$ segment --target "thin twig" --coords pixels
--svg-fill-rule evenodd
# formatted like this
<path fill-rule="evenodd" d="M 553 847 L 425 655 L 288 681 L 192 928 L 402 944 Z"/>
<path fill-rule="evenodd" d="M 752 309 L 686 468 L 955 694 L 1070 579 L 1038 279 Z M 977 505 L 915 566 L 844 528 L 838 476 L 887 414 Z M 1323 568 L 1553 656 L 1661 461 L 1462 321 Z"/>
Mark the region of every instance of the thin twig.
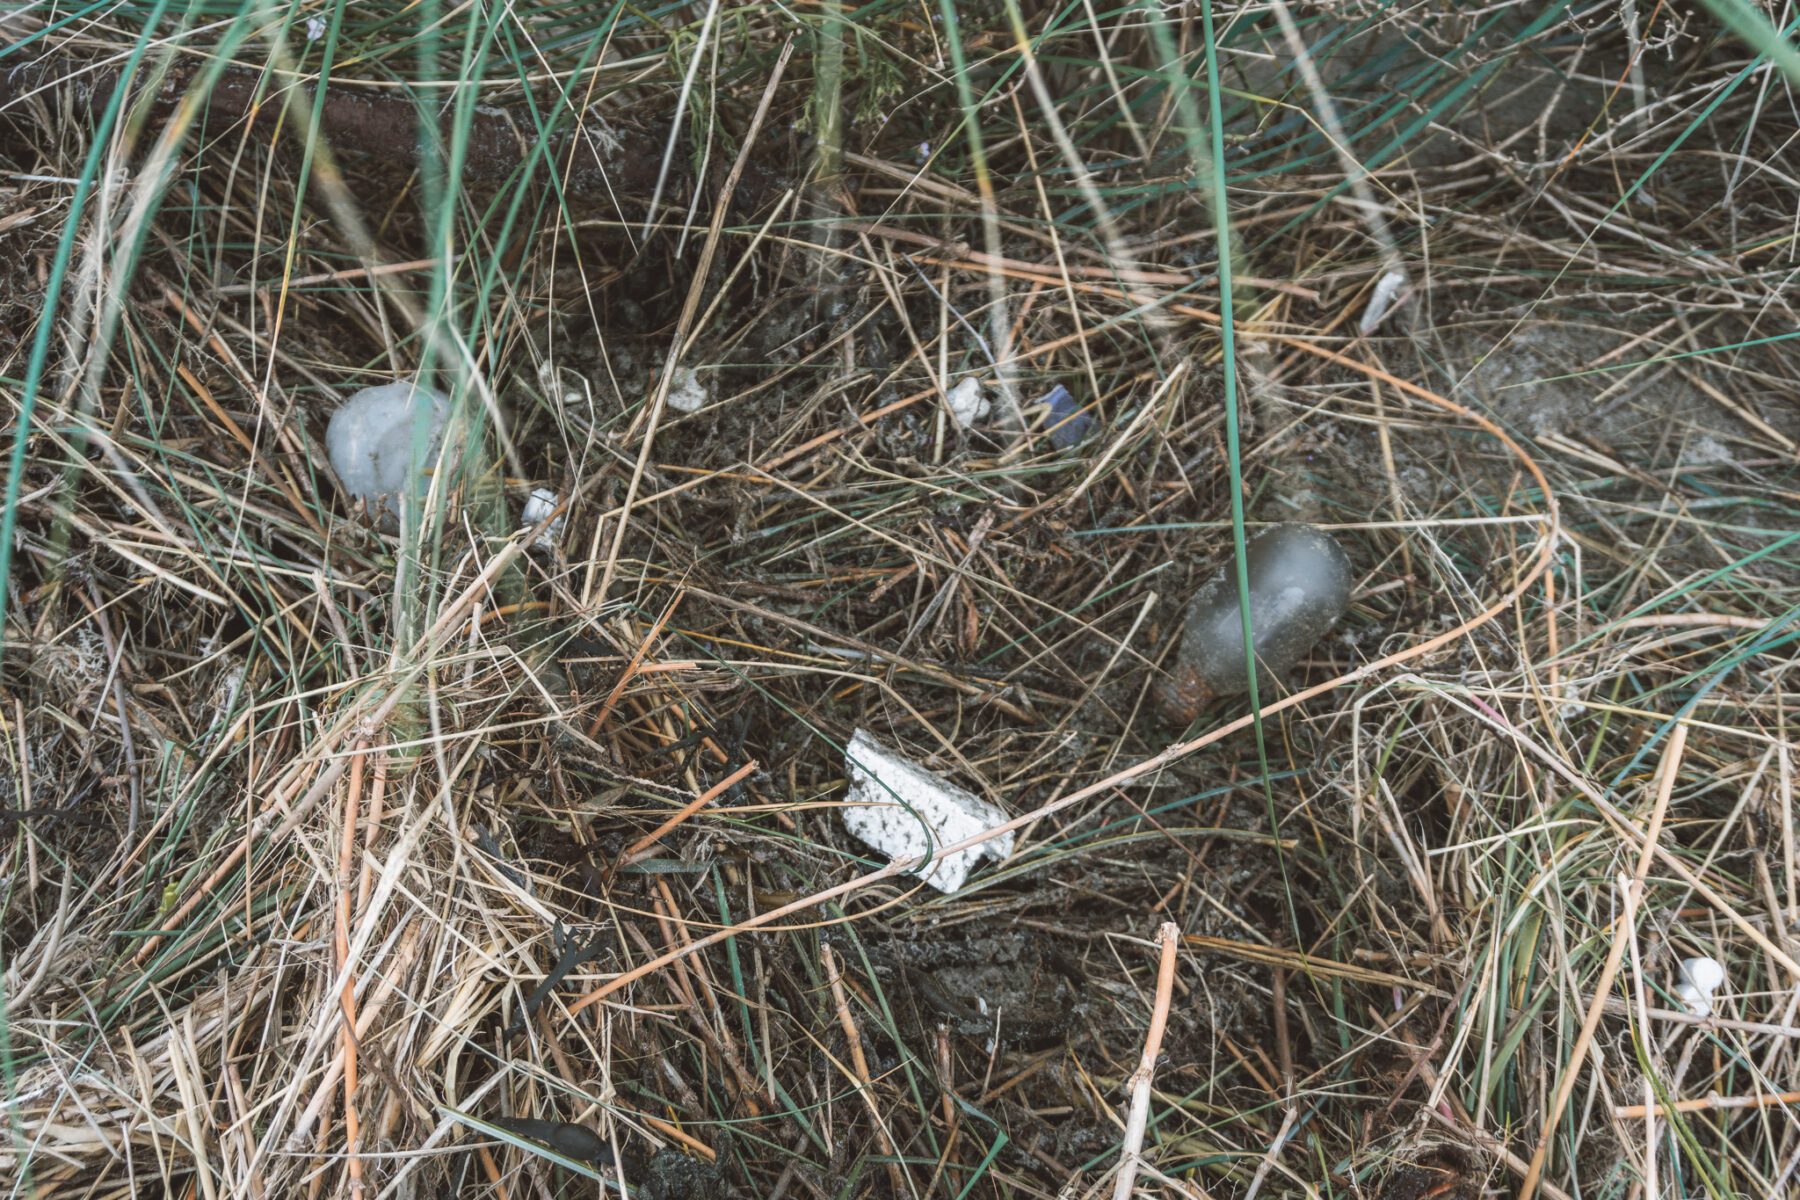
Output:
<path fill-rule="evenodd" d="M 597 592 L 602 603 L 607 598 L 641 482 L 655 441 L 655 436 L 679 365 L 678 358 L 707 287 L 710 270 L 731 201 L 795 46 L 790 38 L 779 55 L 743 143 L 723 185 L 676 328 L 671 347 L 648 405 L 633 422 L 634 432 L 642 422 L 641 442 Z M 662 179 L 675 146 L 674 133 L 681 126 L 678 112 L 650 211 L 653 215 L 662 189 Z M 703 47 L 719 4 L 714 0 L 709 7 L 698 43 Z M 694 51 L 695 66 L 703 56 L 699 48 Z M 680 103 L 687 101 L 688 87 L 684 85 Z"/>
<path fill-rule="evenodd" d="M 820 952 L 839 1020 L 846 1038 L 859 1093 L 869 1111 L 883 1153 L 887 1158 L 886 1166 L 893 1196 L 918 1195 L 909 1175 L 903 1171 L 893 1141 L 873 1092 L 872 1077 L 856 1023 L 850 1008 L 835 956 L 829 945 L 821 945 Z"/>
<path fill-rule="evenodd" d="M 1172 997 L 1180 934 L 1178 926 L 1171 921 L 1160 925 L 1157 937 L 1160 951 L 1156 988 L 1150 1020 L 1139 1064 L 1130 1081 L 1130 1098 L 1118 1174 L 1113 1193 L 1113 1200 L 1128 1200 L 1135 1185 L 1147 1122 L 1156 1061 L 1160 1054 Z"/>
<path fill-rule="evenodd" d="M 619 860 L 624 864 L 629 865 L 648 855 L 662 839 L 706 805 L 753 773 L 758 767 L 757 761 L 752 759 L 723 779 L 713 785 L 672 815 L 654 830 L 640 838 L 624 851 Z"/>
<path fill-rule="evenodd" d="M 358 1081 L 358 1060 L 356 1038 L 355 974 L 350 964 L 350 939 L 352 898 L 355 891 L 353 864 L 367 744 L 360 742 L 352 755 L 343 811 L 338 860 L 335 947 L 336 967 L 342 981 L 339 997 L 342 1011 L 341 1050 L 344 1060 L 343 1089 L 345 1140 L 349 1193 L 359 1198 L 363 1191 L 363 1166 L 360 1150 L 360 1117 L 356 1100 Z"/>
<path fill-rule="evenodd" d="M 1659 1116 L 1708 1111 L 1731 1111 L 1779 1106 L 1800 1105 L 1800 1090 L 1744 1096 L 1712 1096 L 1666 1103 L 1615 1106 L 1613 1112 L 1617 1118 L 1629 1120 L 1643 1118 L 1653 1110 Z"/>

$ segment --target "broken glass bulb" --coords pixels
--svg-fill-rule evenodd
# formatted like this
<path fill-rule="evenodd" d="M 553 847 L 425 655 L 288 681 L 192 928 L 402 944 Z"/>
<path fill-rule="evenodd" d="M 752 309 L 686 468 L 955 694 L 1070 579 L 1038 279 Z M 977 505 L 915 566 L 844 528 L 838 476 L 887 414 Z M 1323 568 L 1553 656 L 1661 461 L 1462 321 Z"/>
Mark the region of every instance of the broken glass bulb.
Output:
<path fill-rule="evenodd" d="M 1281 524 L 1260 533 L 1245 546 L 1252 638 L 1258 669 L 1259 693 L 1265 693 L 1307 653 L 1346 610 L 1352 582 L 1350 562 L 1341 547 L 1324 531 L 1305 524 Z M 1247 692 L 1249 680 L 1235 563 L 1228 561 L 1190 602 L 1173 683 L 1161 700 L 1167 717 L 1184 725 L 1192 721 L 1213 697 Z"/>

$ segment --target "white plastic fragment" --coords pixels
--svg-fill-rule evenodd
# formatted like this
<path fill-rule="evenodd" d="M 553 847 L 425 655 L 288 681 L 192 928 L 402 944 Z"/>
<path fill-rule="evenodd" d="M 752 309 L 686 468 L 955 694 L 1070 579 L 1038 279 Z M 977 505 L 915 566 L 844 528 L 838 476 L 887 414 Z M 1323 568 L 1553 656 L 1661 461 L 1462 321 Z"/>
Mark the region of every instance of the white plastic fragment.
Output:
<path fill-rule="evenodd" d="M 705 406 L 710 398 L 708 391 L 693 368 L 683 367 L 677 369 L 671 383 L 667 399 L 668 406 L 682 413 L 692 413 Z"/>
<path fill-rule="evenodd" d="M 1380 324 L 1388 312 L 1394 300 L 1409 280 L 1404 271 L 1396 269 L 1387 272 L 1380 277 L 1372 291 L 1364 314 L 1359 323 L 1359 332 L 1364 336 L 1371 334 Z"/>
<path fill-rule="evenodd" d="M 560 494 L 552 489 L 541 487 L 534 489 L 524 503 L 521 516 L 522 524 L 527 528 L 536 526 L 553 512 L 560 501 Z M 565 524 L 566 514 L 557 516 L 535 540 L 534 545 L 546 549 L 551 548 L 562 531 Z"/>
<path fill-rule="evenodd" d="M 845 750 L 850 789 L 843 817 L 847 829 L 860 840 L 894 860 L 926 855 L 1007 821 L 1006 812 L 882 746 L 864 730 L 857 729 Z M 962 886 L 971 870 L 986 858 L 1002 860 L 1012 853 L 1015 838 L 1011 832 L 957 853 L 935 856 L 913 872 L 942 892 L 954 892 Z"/>
<path fill-rule="evenodd" d="M 438 459 L 448 414 L 448 401 L 441 392 L 409 380 L 360 389 L 334 411 L 327 428 L 326 444 L 331 465 L 346 489 L 364 503 L 371 516 L 388 528 L 396 526 L 402 495 L 410 491 L 415 501 L 425 494 L 426 473 Z M 420 452 L 418 473 L 412 468 L 415 444 Z"/>
<path fill-rule="evenodd" d="M 1705 1017 L 1713 1012 L 1712 995 L 1725 982 L 1725 971 L 1720 963 L 1709 957 L 1692 957 L 1682 960 L 1679 966 L 1679 979 L 1674 990 L 1676 995 L 1693 1015 Z"/>
<path fill-rule="evenodd" d="M 963 378 L 946 396 L 950 412 L 960 427 L 969 428 L 977 421 L 987 416 L 991 408 L 991 403 L 984 393 L 978 380 L 972 376 Z"/>

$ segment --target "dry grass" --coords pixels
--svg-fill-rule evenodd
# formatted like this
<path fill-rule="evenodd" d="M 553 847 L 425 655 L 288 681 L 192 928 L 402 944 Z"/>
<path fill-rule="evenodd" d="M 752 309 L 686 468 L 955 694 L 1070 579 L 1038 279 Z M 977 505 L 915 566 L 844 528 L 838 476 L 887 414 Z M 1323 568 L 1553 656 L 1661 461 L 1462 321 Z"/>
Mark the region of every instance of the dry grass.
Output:
<path fill-rule="evenodd" d="M 5 18 L 0 74 L 0 416 L 10 431 L 0 665 L 0 1050 L 9 1194 L 222 1196 L 713 1195 L 1372 1197 L 1784 1195 L 1800 1173 L 1794 1046 L 1800 1031 L 1800 862 L 1793 822 L 1795 617 L 1800 614 L 1793 223 L 1800 132 L 1790 80 L 1747 48 L 1749 4 L 1425 5 L 1107 5 L 357 6 L 29 9 Z M 1157 717 L 1186 597 L 1257 523 L 1288 518 L 1336 528 L 1360 574 L 1351 615 L 1258 715 L 1222 704 L 1186 731 Z M 839 824 L 844 744 L 859 725 L 1014 813 L 1018 851 L 947 898 L 867 855 Z M 378 533 L 345 502 L 322 450 L 326 416 L 352 389 L 417 371 L 454 395 L 457 454 L 440 464 L 423 527 Z M 1691 1017 L 1672 995 L 1677 960 L 1697 953 L 1727 967 L 1716 1017 Z M 429 99 L 442 141 L 425 154 L 389 137 L 407 91 Z M 1089 436 L 1063 449 L 1039 400 L 1060 383 L 1084 404 Z M 991 417 L 964 431 L 944 399 L 969 374 L 995 398 Z M 517 518 L 534 486 L 565 501 L 548 549 Z M 708 393 L 697 413 L 670 405 L 690 369 Z M 1393 270 L 1407 278 L 1378 322 L 1369 301 Z M 1160 980 L 1156 930 L 1182 934 Z"/>

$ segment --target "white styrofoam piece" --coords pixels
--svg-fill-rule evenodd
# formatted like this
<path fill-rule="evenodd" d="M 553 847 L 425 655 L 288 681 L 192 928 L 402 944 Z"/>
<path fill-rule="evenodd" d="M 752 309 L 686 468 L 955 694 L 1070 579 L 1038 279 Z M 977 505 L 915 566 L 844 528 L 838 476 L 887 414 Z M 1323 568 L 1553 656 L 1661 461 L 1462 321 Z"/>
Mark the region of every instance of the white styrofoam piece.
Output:
<path fill-rule="evenodd" d="M 684 413 L 692 413 L 705 406 L 710 398 L 708 390 L 694 369 L 686 367 L 677 368 L 671 383 L 667 398 L 668 406 Z"/>
<path fill-rule="evenodd" d="M 863 729 L 857 729 L 845 750 L 850 786 L 846 807 L 841 810 L 846 828 L 860 840 L 894 860 L 926 855 L 1007 821 L 1004 811 L 881 745 Z M 971 870 L 984 859 L 1002 860 L 1012 853 L 1015 838 L 1011 832 L 957 853 L 935 856 L 913 872 L 942 892 L 954 892 L 962 886 Z"/>
<path fill-rule="evenodd" d="M 521 519 L 525 527 L 534 527 L 554 511 L 560 500 L 559 493 L 549 488 L 540 487 L 533 490 L 523 505 Z M 535 540 L 534 544 L 541 548 L 551 548 L 562 531 L 565 524 L 566 514 L 556 516 L 544 531 Z"/>
<path fill-rule="evenodd" d="M 1692 1014 L 1699 1016 L 1711 1015 L 1713 994 L 1725 980 L 1725 971 L 1721 964 L 1709 957 L 1693 957 L 1682 960 L 1679 966 L 1679 979 L 1674 992 Z"/>
<path fill-rule="evenodd" d="M 984 393 L 978 380 L 971 376 L 963 378 L 947 395 L 947 400 L 952 416 L 961 427 L 967 428 L 989 414 L 991 403 Z"/>
<path fill-rule="evenodd" d="M 438 458 L 448 414 L 448 399 L 437 390 L 409 380 L 360 389 L 334 411 L 327 426 L 327 450 L 331 465 L 348 492 L 362 500 L 375 520 L 392 527 L 397 519 L 402 495 L 410 490 L 414 498 L 424 495 L 424 476 L 411 473 L 415 438 L 421 441 L 421 464 L 428 468 Z"/>

